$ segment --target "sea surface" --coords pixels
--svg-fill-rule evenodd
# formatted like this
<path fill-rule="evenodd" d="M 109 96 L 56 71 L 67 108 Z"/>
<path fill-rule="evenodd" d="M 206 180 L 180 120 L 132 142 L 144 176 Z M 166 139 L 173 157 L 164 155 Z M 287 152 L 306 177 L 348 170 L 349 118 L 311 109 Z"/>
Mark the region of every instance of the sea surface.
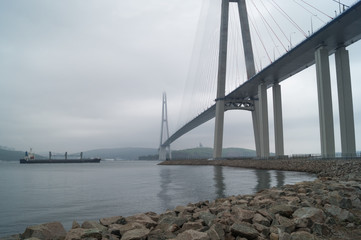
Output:
<path fill-rule="evenodd" d="M 60 221 L 68 231 L 71 227 L 73 219 L 81 223 L 86 220 L 97 220 L 104 217 L 117 216 L 127 216 L 149 211 L 160 213 L 168 209 L 172 209 L 179 205 L 206 200 L 213 200 L 220 197 L 253 193 L 265 188 L 304 181 L 311 181 L 315 179 L 315 175 L 296 172 L 258 170 L 213 166 L 158 166 L 156 161 L 103 161 L 98 164 L 91 163 L 75 164 L 36 164 L 26 165 L 15 162 L 0 161 L 0 237 L 24 232 L 27 226 L 56 221 Z"/>

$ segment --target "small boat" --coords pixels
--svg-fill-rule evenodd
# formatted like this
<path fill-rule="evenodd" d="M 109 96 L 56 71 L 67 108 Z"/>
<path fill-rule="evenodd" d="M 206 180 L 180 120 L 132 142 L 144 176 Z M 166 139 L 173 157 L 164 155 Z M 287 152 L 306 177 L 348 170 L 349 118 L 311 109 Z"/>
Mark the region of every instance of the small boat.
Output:
<path fill-rule="evenodd" d="M 49 152 L 49 158 L 47 159 L 35 159 L 35 155 L 32 153 L 32 149 L 31 148 L 29 152 L 26 151 L 25 153 L 25 157 L 24 158 L 19 160 L 20 162 L 20 164 L 32 164 L 51 163 L 99 163 L 101 160 L 101 158 L 83 158 L 83 154 L 81 151 L 80 156 L 80 158 L 78 158 L 68 159 L 67 155 L 67 151 L 65 154 L 65 158 L 59 159 L 54 159 L 52 158 L 52 154 L 53 153 Z"/>

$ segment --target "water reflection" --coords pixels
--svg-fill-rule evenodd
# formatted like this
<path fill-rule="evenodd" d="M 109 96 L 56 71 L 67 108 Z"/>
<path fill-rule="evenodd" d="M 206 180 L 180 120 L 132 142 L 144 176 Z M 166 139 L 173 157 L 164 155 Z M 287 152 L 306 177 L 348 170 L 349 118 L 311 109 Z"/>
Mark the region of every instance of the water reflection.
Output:
<path fill-rule="evenodd" d="M 271 177 L 270 172 L 266 170 L 261 170 L 257 169 L 253 171 L 255 172 L 257 179 L 257 184 L 255 188 L 256 193 L 257 192 L 264 189 L 270 188 Z"/>
<path fill-rule="evenodd" d="M 167 168 L 162 168 L 160 171 L 160 191 L 157 195 L 158 197 L 161 201 L 161 206 L 163 206 L 167 209 L 171 209 L 172 207 L 170 204 L 172 199 L 168 192 L 170 189 L 170 185 L 172 180 L 171 175 L 171 169 Z"/>
<path fill-rule="evenodd" d="M 255 172 L 257 179 L 257 184 L 255 188 L 256 193 L 257 192 L 264 189 L 268 189 L 271 188 L 271 182 L 272 184 L 271 175 L 271 171 L 265 170 L 260 170 L 258 169 L 253 171 Z M 283 186 L 285 183 L 285 175 L 283 171 L 275 171 L 276 175 L 276 182 L 277 180 L 276 186 L 279 187 Z"/>
<path fill-rule="evenodd" d="M 285 183 L 285 176 L 284 172 L 280 171 L 276 171 L 277 187 L 280 187 L 284 185 Z"/>
<path fill-rule="evenodd" d="M 221 166 L 214 166 L 214 183 L 216 198 L 221 198 L 225 197 L 225 186 L 223 174 L 223 167 Z"/>

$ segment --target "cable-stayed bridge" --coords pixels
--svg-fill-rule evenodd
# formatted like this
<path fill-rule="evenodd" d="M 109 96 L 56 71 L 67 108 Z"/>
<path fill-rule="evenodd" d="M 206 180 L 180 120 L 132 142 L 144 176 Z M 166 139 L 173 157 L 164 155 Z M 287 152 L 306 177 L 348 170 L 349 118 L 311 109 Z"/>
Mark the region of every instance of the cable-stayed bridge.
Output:
<path fill-rule="evenodd" d="M 346 47 L 361 39 L 361 2 L 359 1 L 350 6 L 343 4 L 339 1 L 340 13 L 316 32 L 305 33 L 305 39 L 296 46 L 292 46 L 291 35 L 288 48 L 284 55 L 273 61 L 268 53 L 271 64 L 257 72 L 255 63 L 246 3 L 245 0 L 222 0 L 220 22 L 218 58 L 217 75 L 213 81 L 217 83 L 216 102 L 182 126 L 168 138 L 161 142 L 160 150 L 164 151 L 166 147 L 186 133 L 215 117 L 214 158 L 221 158 L 224 117 L 224 111 L 235 109 L 251 111 L 252 115 L 255 144 L 258 157 L 269 157 L 269 139 L 267 97 L 267 89 L 272 87 L 275 129 L 275 148 L 277 156 L 284 155 L 283 138 L 282 107 L 280 83 L 295 74 L 314 64 L 316 66 L 321 148 L 321 155 L 325 157 L 335 156 L 335 147 L 330 78 L 329 55 L 335 54 L 339 103 L 342 156 L 352 156 L 356 154 L 352 96 L 350 70 L 348 53 Z M 247 74 L 247 80 L 232 91 L 225 95 L 225 87 L 227 68 L 227 55 L 230 49 L 227 49 L 229 30 L 229 5 L 233 2 L 237 3 L 241 29 L 244 55 Z M 311 28 L 313 18 L 318 15 L 311 13 Z M 277 44 L 273 50 L 274 54 L 278 48 Z M 253 1 L 246 1 L 253 5 Z M 305 4 L 312 5 L 302 0 Z"/>

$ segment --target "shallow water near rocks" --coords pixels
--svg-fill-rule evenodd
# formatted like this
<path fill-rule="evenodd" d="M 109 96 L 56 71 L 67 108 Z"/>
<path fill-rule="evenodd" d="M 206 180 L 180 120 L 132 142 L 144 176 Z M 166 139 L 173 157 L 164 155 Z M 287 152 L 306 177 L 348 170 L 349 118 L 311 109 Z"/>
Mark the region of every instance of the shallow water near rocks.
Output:
<path fill-rule="evenodd" d="M 23 165 L 16 162 L 0 162 L 0 237 L 23 232 L 27 226 L 56 221 L 60 221 L 68 231 L 74 219 L 80 223 L 86 220 L 96 220 L 100 218 L 120 215 L 127 216 L 149 211 L 160 213 L 168 209 L 172 209 L 179 205 L 206 200 L 213 200 L 217 198 L 234 195 L 254 193 L 262 189 L 305 181 L 313 181 L 317 176 L 305 173 L 268 170 L 259 170 L 214 166 L 158 166 L 156 161 L 103 161 L 98 164 L 59 164 Z"/>

